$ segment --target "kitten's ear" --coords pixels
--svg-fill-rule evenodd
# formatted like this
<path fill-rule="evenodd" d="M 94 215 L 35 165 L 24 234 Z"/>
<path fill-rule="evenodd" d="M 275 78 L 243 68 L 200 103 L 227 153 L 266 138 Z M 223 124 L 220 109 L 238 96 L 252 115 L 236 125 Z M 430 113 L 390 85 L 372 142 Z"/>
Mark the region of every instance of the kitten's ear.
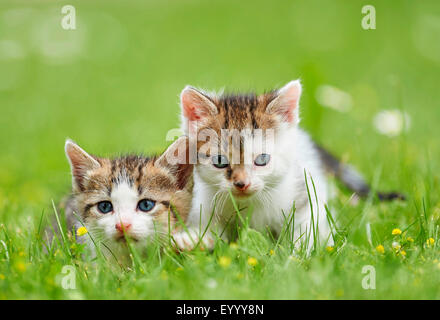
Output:
<path fill-rule="evenodd" d="M 67 138 L 65 145 L 65 152 L 70 164 L 73 179 L 73 183 L 74 187 L 78 187 L 81 190 L 84 186 L 84 180 L 88 172 L 92 170 L 97 169 L 101 167 L 100 163 L 71 140 Z"/>
<path fill-rule="evenodd" d="M 181 136 L 170 146 L 167 149 L 155 162 L 154 165 L 160 167 L 164 168 L 168 170 L 176 177 L 177 185 L 180 190 L 186 187 L 189 180 L 192 175 L 193 169 L 193 164 L 190 163 L 189 158 L 189 139 L 185 136 Z"/>
<path fill-rule="evenodd" d="M 290 123 L 295 124 L 299 122 L 299 102 L 301 94 L 302 88 L 299 80 L 295 80 L 290 82 L 283 87 L 277 91 L 276 96 L 269 104 L 266 109 L 266 112 L 270 114 L 276 114 L 280 116 L 283 121 Z"/>
<path fill-rule="evenodd" d="M 186 86 L 181 93 L 180 98 L 182 112 L 182 116 L 188 121 L 202 121 L 209 117 L 217 114 L 218 110 L 216 106 L 212 100 L 208 96 L 202 92 L 190 86 Z"/>

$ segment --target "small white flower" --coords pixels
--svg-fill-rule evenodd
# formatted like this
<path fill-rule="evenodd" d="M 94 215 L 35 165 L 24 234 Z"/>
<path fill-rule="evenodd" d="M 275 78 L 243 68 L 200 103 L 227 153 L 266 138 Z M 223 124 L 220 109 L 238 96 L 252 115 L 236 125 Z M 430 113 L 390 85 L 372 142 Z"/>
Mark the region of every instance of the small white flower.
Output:
<path fill-rule="evenodd" d="M 208 279 L 208 280 L 206 284 L 207 287 L 211 289 L 215 289 L 217 287 L 217 283 L 215 279 Z"/>
<path fill-rule="evenodd" d="M 346 92 L 339 89 L 330 85 L 322 85 L 317 88 L 315 93 L 315 97 L 319 104 L 325 107 L 331 108 L 337 111 L 342 112 L 348 112 L 352 107 L 352 99 L 351 95 Z"/>
<path fill-rule="evenodd" d="M 374 125 L 379 133 L 392 137 L 397 136 L 401 134 L 403 130 L 408 130 L 410 126 L 410 116 L 406 112 L 402 112 L 396 108 L 391 110 L 383 110 L 376 114 L 373 121 Z"/>

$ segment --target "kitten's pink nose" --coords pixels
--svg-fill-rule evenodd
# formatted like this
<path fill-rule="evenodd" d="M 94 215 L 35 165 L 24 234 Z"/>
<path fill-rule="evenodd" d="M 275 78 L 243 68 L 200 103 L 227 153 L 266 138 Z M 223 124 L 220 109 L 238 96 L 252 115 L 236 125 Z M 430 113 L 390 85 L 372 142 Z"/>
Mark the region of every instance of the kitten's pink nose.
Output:
<path fill-rule="evenodd" d="M 118 223 L 115 225 L 116 231 L 117 229 L 120 233 L 124 233 L 124 231 L 128 231 L 128 230 L 131 226 L 131 224 L 129 223 Z"/>
<path fill-rule="evenodd" d="M 250 184 L 251 183 L 246 183 L 242 181 L 237 181 L 233 183 L 236 188 L 241 191 L 244 191 L 249 188 Z"/>

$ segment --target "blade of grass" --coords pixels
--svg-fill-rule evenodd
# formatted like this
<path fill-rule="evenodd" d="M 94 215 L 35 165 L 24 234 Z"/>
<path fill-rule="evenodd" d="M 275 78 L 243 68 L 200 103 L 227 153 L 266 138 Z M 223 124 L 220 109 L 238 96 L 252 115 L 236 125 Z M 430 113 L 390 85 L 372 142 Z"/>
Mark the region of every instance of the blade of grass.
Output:
<path fill-rule="evenodd" d="M 65 249 L 65 250 L 68 254 L 70 258 L 72 258 L 72 254 L 71 254 L 69 246 L 67 241 L 66 236 L 64 233 L 64 229 L 62 228 L 60 220 L 55 204 L 53 200 L 52 199 L 52 204 L 54 211 L 56 219 L 57 224 L 62 238 Z"/>

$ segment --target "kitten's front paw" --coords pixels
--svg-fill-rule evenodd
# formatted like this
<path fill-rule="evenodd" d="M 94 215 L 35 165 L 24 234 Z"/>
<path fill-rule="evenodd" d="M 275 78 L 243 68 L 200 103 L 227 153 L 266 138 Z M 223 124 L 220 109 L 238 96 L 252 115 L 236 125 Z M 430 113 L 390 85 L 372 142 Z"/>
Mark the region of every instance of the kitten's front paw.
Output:
<path fill-rule="evenodd" d="M 198 245 L 201 250 L 213 250 L 215 242 L 213 238 L 210 234 L 206 233 L 201 241 L 200 240 L 199 233 L 196 231 L 191 229 L 187 231 L 189 232 L 184 231 L 180 231 L 172 236 L 174 241 L 175 248 L 181 251 L 190 251 L 194 249 Z"/>

